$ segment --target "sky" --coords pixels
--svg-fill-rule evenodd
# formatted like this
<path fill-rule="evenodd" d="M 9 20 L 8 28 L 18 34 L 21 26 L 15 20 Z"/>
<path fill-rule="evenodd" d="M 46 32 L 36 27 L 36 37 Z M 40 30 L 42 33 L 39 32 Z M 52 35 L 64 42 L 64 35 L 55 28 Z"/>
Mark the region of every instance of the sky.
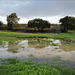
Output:
<path fill-rule="evenodd" d="M 16 13 L 19 18 L 20 18 L 19 23 L 26 23 L 30 20 L 34 19 L 35 18 L 43 18 L 41 19 L 46 20 L 50 22 L 51 23 L 53 23 L 58 24 L 61 17 L 62 18 L 66 16 L 75 16 L 75 0 L 0 0 L 0 21 L 1 21 L 6 24 L 8 22 L 6 20 L 8 15 L 10 15 L 12 13 Z"/>

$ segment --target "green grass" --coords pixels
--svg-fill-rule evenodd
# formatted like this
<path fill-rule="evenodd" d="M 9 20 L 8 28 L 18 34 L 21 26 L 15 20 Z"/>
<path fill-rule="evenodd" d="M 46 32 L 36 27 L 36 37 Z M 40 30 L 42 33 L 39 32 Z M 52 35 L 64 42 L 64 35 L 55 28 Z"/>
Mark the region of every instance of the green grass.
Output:
<path fill-rule="evenodd" d="M 55 49 L 59 49 L 59 47 L 55 47 Z"/>
<path fill-rule="evenodd" d="M 59 56 L 58 56 L 54 59 L 52 60 L 56 61 L 61 61 L 61 57 Z"/>
<path fill-rule="evenodd" d="M 2 60 L 3 64 L 1 65 L 0 66 L 0 75 L 75 75 L 75 69 L 70 69 L 62 66 L 62 63 L 60 66 L 56 64 L 42 63 L 44 64 L 40 63 L 37 64 L 37 62 L 35 65 L 33 61 L 25 61 L 21 62 L 20 60 L 12 59 L 5 59 L 7 60 Z"/>
<path fill-rule="evenodd" d="M 62 38 L 70 40 L 74 40 L 75 42 L 75 32 L 61 33 L 23 33 L 13 32 L 5 31 L 7 32 L 3 31 L 0 31 L 0 39 L 3 40 L 9 40 L 7 39 L 12 40 L 10 39 L 15 40 L 18 36 L 19 38 L 22 37 L 24 38 L 25 37 L 44 37 L 57 38 Z"/>
<path fill-rule="evenodd" d="M 46 63 L 48 64 L 34 64 L 34 62 L 32 61 L 26 61 L 22 62 L 18 60 L 14 59 L 5 59 L 7 60 L 2 60 L 2 65 L 0 65 L 0 75 L 75 75 L 75 69 L 72 69 L 64 67 L 60 65 L 60 66 L 55 64 L 51 64 L 53 65 Z M 75 41 L 75 32 L 65 33 L 22 33 L 14 32 L 4 31 L 0 31 L 0 43 L 4 41 L 9 41 L 11 43 L 16 42 L 14 41 L 20 40 L 20 37 L 24 37 L 22 38 L 29 37 L 43 37 L 58 38 L 62 38 Z M 58 58 L 54 59 L 54 61 L 61 61 L 60 57 L 56 57 Z M 31 54 L 30 56 L 32 56 Z"/>
<path fill-rule="evenodd" d="M 34 55 L 33 54 L 29 54 L 29 57 L 33 57 Z"/>

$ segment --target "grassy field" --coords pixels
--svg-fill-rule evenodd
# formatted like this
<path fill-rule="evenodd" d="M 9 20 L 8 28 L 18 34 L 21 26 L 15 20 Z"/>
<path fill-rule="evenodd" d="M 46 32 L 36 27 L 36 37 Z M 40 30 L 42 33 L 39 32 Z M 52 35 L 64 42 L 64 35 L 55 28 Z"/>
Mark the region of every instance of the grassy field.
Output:
<path fill-rule="evenodd" d="M 51 63 L 49 65 L 48 63 L 44 64 L 45 63 L 41 64 L 43 63 L 37 64 L 36 62 L 36 64 L 32 61 L 25 61 L 23 62 L 19 60 L 13 59 L 8 59 L 2 60 L 0 59 L 2 62 L 2 64 L 0 66 L 0 75 L 75 75 L 75 69 L 73 69 L 67 68 L 62 66 L 62 64 L 59 65 Z M 75 32 L 61 33 L 23 33 L 19 32 L 21 33 L 17 32 L 5 31 L 0 31 L 0 42 L 4 41 L 8 41 L 13 42 L 26 37 L 43 37 L 58 38 L 62 38 L 67 40 L 71 40 L 75 41 Z"/>
<path fill-rule="evenodd" d="M 38 63 L 36 64 L 32 61 L 23 61 L 23 62 L 19 60 L 13 59 L 9 59 L 11 58 L 3 60 L 2 61 L 2 65 L 0 67 L 0 75 L 75 75 L 75 69 L 70 69 L 62 66 L 62 64 L 59 65 L 55 64 L 44 63 L 42 64 L 43 63 Z"/>
<path fill-rule="evenodd" d="M 9 32 L 9 31 L 0 31 L 0 40 L 8 40 L 8 39 L 11 40 L 11 39 L 13 40 L 16 39 L 16 38 L 18 39 L 18 38 L 24 38 L 24 37 L 50 37 L 50 38 L 63 38 L 63 39 L 72 40 L 75 41 L 75 32 L 68 32 L 68 33 L 19 33 L 19 32 L 11 32 L 11 31 Z M 17 38 L 17 37 L 19 37 Z"/>

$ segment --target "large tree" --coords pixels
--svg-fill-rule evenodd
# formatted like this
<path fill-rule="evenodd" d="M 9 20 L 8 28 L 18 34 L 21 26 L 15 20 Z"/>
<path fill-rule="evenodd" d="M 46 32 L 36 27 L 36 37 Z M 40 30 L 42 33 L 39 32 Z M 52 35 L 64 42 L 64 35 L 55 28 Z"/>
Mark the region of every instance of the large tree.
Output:
<path fill-rule="evenodd" d="M 63 27 L 64 31 L 68 32 L 66 31 L 75 29 L 75 17 L 67 16 L 61 19 L 60 20 L 61 26 Z"/>
<path fill-rule="evenodd" d="M 35 28 L 33 29 L 40 31 L 38 30 L 43 30 L 45 28 L 50 28 L 50 23 L 48 21 L 40 19 L 41 18 L 36 18 L 38 19 L 35 19 L 28 21 L 28 27 Z"/>
<path fill-rule="evenodd" d="M 8 16 L 7 17 L 7 21 L 8 29 L 10 29 L 10 30 L 14 27 L 12 26 L 18 25 L 19 18 L 17 17 L 16 13 L 13 13 Z"/>
<path fill-rule="evenodd" d="M 0 30 L 2 27 L 3 23 L 4 22 L 0 21 Z"/>

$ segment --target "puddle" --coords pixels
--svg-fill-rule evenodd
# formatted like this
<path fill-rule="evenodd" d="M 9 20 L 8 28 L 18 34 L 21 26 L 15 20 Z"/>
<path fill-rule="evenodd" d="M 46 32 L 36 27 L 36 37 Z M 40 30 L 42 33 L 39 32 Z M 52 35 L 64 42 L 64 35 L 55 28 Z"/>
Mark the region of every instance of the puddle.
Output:
<path fill-rule="evenodd" d="M 71 61 L 75 63 L 75 43 L 63 41 L 63 40 L 54 39 L 46 38 L 25 38 L 27 39 L 17 41 L 12 43 L 10 42 L 2 41 L 4 42 L 0 43 L 0 58 L 16 58 L 26 60 L 32 59 L 37 61 L 37 60 L 41 61 L 45 61 L 48 62 L 52 60 L 52 58 L 54 58 L 60 56 L 63 61 Z"/>

